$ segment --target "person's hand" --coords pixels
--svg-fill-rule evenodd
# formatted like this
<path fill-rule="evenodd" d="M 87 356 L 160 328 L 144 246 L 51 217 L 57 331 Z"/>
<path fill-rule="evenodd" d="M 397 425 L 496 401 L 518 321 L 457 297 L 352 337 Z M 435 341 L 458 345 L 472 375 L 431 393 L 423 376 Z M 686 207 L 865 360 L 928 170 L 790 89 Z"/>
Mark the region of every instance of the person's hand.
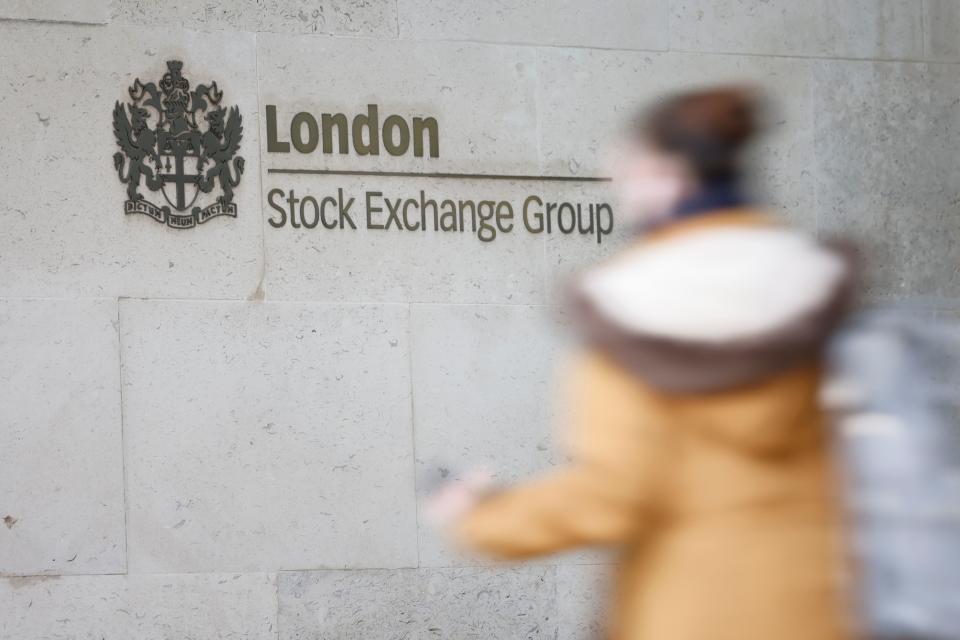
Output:
<path fill-rule="evenodd" d="M 467 474 L 464 478 L 448 482 L 426 499 L 425 514 L 430 522 L 437 528 L 445 528 L 471 510 L 484 497 L 492 483 L 492 476 L 488 472 L 476 470 Z"/>

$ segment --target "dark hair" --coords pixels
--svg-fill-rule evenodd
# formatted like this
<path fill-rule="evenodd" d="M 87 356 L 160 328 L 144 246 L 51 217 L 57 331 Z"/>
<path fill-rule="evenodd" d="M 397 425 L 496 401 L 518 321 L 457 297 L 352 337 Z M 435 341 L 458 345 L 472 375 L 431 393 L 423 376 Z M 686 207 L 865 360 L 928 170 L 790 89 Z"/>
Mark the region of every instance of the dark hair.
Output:
<path fill-rule="evenodd" d="M 673 95 L 655 105 L 640 115 L 634 123 L 633 132 L 636 137 L 660 150 L 678 155 L 688 162 L 700 182 L 737 179 L 740 172 L 739 161 L 742 150 L 758 131 L 759 96 L 755 90 L 745 87 L 717 87 L 710 89 Z"/>

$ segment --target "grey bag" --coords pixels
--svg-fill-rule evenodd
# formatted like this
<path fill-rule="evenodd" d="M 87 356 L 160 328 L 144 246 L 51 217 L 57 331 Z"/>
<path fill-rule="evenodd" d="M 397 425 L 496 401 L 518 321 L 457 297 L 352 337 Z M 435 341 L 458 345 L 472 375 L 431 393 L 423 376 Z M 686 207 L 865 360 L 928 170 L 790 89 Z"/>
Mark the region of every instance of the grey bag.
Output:
<path fill-rule="evenodd" d="M 960 639 L 960 363 L 960 337 L 956 331 L 904 306 L 871 310 L 855 316 L 834 340 L 830 352 L 830 372 L 824 392 L 824 402 L 835 418 L 845 494 L 852 526 L 852 549 L 859 573 L 858 609 L 868 637 L 955 640 Z"/>

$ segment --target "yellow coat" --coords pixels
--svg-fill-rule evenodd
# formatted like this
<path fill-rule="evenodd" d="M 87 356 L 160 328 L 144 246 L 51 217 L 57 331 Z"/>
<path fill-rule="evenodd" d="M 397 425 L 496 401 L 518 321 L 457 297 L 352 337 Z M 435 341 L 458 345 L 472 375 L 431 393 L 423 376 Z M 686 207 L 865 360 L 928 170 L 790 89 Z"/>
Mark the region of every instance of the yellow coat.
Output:
<path fill-rule="evenodd" d="M 835 303 L 844 275 L 824 262 L 810 267 L 822 276 L 818 281 L 770 258 L 769 245 L 754 252 L 760 267 L 808 302 L 784 301 L 785 309 L 710 313 L 709 299 L 675 303 L 685 313 L 706 314 L 701 323 L 658 315 L 662 309 L 600 310 L 622 334 L 617 342 L 598 341 L 575 365 L 568 391 L 573 463 L 548 477 L 490 496 L 465 517 L 457 527 L 460 540 L 469 547 L 503 558 L 520 559 L 586 545 L 615 545 L 622 549 L 609 632 L 615 640 L 838 640 L 850 637 L 844 606 L 844 556 L 828 439 L 817 401 L 821 375 L 816 356 L 827 326 L 796 341 L 792 359 L 777 350 L 779 366 L 755 366 L 752 380 L 742 365 L 742 358 L 758 360 L 772 353 L 763 341 L 789 343 L 804 319 L 824 319 L 823 309 Z M 745 231 L 746 242 L 771 239 L 751 231 L 771 228 L 768 220 L 748 211 L 687 221 L 659 233 L 612 263 L 638 278 L 703 254 L 702 243 L 719 230 Z M 680 287 L 686 295 L 711 295 L 697 290 L 698 285 L 724 288 L 716 300 L 771 306 L 777 290 L 764 293 L 765 301 L 748 300 L 763 293 L 763 282 L 751 282 L 746 293 L 735 290 L 745 271 L 734 269 L 739 280 L 725 284 L 714 277 L 682 272 L 660 286 Z M 672 368 L 663 378 L 663 360 L 673 358 L 701 369 L 713 361 L 730 372 L 725 386 L 722 373 L 694 381 L 695 390 L 682 389 L 682 379 L 697 379 L 697 371 Z M 589 284 L 606 296 L 638 294 L 664 305 L 657 291 L 630 290 L 637 278 L 612 278 L 613 282 Z M 733 242 L 727 259 L 734 262 L 750 251 Z M 641 345 L 632 355 L 623 335 L 633 335 Z M 825 254 L 790 257 L 799 260 L 830 259 Z M 716 236 L 719 245 L 736 235 Z M 649 265 L 666 255 L 667 264 Z M 617 293 L 617 281 L 629 289 Z"/>

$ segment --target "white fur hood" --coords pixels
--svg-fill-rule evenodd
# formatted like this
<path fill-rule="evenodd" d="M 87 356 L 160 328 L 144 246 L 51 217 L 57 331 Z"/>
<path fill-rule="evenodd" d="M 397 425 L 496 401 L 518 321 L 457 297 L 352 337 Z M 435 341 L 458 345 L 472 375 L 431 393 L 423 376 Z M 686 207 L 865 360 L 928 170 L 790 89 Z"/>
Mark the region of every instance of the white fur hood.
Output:
<path fill-rule="evenodd" d="M 847 275 L 846 260 L 806 235 L 786 228 L 766 227 L 726 227 L 687 234 L 634 251 L 586 275 L 582 283 L 584 293 L 600 312 L 625 330 L 687 341 L 708 342 L 727 342 L 777 330 L 798 317 L 821 306 Z"/>
<path fill-rule="evenodd" d="M 655 378 L 667 371 L 661 386 L 687 389 L 691 384 L 698 390 L 742 382 L 783 368 L 822 346 L 845 307 L 850 277 L 847 257 L 801 232 L 771 224 L 733 224 L 695 228 L 641 245 L 582 276 L 576 294 L 590 337 L 641 372 Z M 704 367 L 713 374 L 695 370 Z"/>

